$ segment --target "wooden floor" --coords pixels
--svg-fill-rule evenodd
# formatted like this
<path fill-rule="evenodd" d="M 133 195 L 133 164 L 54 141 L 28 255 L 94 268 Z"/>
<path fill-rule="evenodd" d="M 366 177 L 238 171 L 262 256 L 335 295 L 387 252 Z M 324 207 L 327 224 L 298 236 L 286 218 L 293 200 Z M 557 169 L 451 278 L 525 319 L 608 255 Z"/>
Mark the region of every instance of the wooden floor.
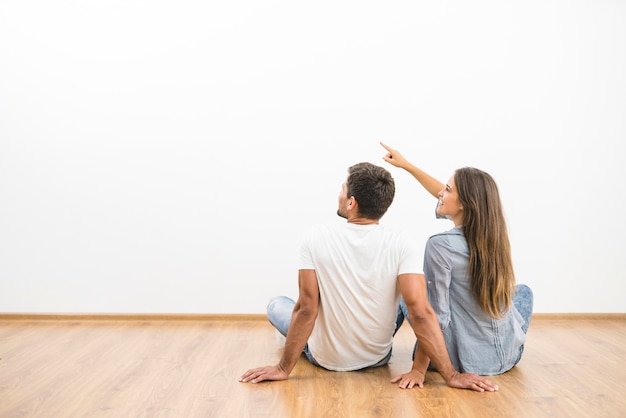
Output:
<path fill-rule="evenodd" d="M 237 382 L 241 373 L 250 367 L 276 363 L 281 351 L 272 327 L 264 320 L 132 320 L 0 320 L 0 417 L 274 417 L 595 417 L 626 417 L 626 319 L 532 319 L 525 354 L 520 364 L 509 372 L 492 378 L 501 387 L 498 393 L 479 393 L 448 388 L 438 374 L 429 372 L 425 389 L 402 390 L 389 382 L 390 378 L 410 368 L 413 339 L 410 329 L 404 325 L 396 337 L 393 356 L 389 366 L 361 372 L 329 372 L 312 366 L 302 357 L 288 381 L 252 385 Z"/>

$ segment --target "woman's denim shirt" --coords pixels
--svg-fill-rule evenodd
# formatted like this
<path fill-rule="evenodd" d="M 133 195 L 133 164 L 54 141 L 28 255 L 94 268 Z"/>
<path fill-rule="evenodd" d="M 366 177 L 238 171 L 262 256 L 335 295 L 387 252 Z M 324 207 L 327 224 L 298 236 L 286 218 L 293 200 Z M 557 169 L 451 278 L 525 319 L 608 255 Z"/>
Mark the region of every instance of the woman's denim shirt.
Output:
<path fill-rule="evenodd" d="M 457 370 L 484 375 L 494 375 L 508 371 L 520 360 L 526 336 L 522 328 L 524 320 L 514 306 L 500 319 L 493 319 L 481 309 L 471 291 L 470 282 L 467 271 L 468 267 L 469 250 L 460 225 L 448 231 L 434 235 L 428 239 L 425 250 L 424 271 L 426 277 L 429 300 L 438 317 L 452 363 Z"/>

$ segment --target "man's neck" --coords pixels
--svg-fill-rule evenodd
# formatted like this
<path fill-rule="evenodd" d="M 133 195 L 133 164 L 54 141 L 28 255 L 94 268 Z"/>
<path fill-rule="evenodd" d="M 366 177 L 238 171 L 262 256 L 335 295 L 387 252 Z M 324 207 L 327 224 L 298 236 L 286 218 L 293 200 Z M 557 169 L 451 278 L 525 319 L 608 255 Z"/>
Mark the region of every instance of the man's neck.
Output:
<path fill-rule="evenodd" d="M 379 220 L 375 220 L 361 217 L 354 217 L 356 218 L 348 219 L 347 222 L 349 223 L 359 225 L 370 225 L 379 224 Z"/>

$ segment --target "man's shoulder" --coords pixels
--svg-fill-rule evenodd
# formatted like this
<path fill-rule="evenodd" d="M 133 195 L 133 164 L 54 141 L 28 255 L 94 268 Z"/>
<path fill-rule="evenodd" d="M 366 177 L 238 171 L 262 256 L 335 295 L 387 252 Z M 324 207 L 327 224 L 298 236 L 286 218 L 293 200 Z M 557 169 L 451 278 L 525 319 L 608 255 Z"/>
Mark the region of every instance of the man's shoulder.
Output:
<path fill-rule="evenodd" d="M 316 237 L 325 237 L 334 236 L 341 233 L 341 230 L 345 228 L 344 224 L 340 223 L 327 221 L 328 222 L 319 222 L 311 224 L 305 231 L 304 236 L 309 238 Z"/>
<path fill-rule="evenodd" d="M 343 225 L 342 223 L 326 221 L 327 222 L 319 222 L 311 224 L 308 228 L 308 231 L 324 231 L 335 230 L 340 229 Z"/>
<path fill-rule="evenodd" d="M 408 228 L 396 225 L 382 225 L 381 223 L 380 227 L 384 234 L 391 236 L 402 237 L 407 237 L 411 236 L 411 233 Z"/>
<path fill-rule="evenodd" d="M 418 252 L 418 239 L 408 230 L 402 227 L 385 225 L 386 226 L 381 226 L 381 233 L 380 237 L 381 241 L 391 248 L 395 248 L 402 251 Z"/>

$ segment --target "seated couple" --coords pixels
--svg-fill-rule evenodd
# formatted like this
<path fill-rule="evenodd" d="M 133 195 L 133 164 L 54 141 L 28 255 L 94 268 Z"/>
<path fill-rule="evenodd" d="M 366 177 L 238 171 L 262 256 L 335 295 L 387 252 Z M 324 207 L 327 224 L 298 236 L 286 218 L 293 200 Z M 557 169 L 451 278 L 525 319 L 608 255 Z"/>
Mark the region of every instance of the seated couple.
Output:
<path fill-rule="evenodd" d="M 381 143 L 386 150 L 385 161 L 412 174 L 426 190 L 439 199 L 436 215 L 454 221 L 454 229 L 430 237 L 426 244 L 422 274 L 420 256 L 412 238 L 407 233 L 378 224 L 395 196 L 395 182 L 386 169 L 367 162 L 351 166 L 338 198 L 338 215 L 346 219 L 345 223 L 314 225 L 305 235 L 301 244 L 298 276 L 299 294 L 297 302 L 285 297 L 273 297 L 267 308 L 268 320 L 286 339 L 283 353 L 277 365 L 250 369 L 241 376 L 240 382 L 258 383 L 262 381 L 287 379 L 302 352 L 313 365 L 336 371 L 351 371 L 386 365 L 391 357 L 393 337 L 406 317 L 416 336 L 412 370 L 391 379 L 402 388 L 422 387 L 428 367 L 436 368 L 449 386 L 480 391 L 495 391 L 499 388 L 483 376 L 504 373 L 520 361 L 532 311 L 533 297 L 528 286 L 515 284 L 509 240 L 497 186 L 489 174 L 473 168 L 458 168 L 445 186 L 410 163 L 397 151 Z"/>

